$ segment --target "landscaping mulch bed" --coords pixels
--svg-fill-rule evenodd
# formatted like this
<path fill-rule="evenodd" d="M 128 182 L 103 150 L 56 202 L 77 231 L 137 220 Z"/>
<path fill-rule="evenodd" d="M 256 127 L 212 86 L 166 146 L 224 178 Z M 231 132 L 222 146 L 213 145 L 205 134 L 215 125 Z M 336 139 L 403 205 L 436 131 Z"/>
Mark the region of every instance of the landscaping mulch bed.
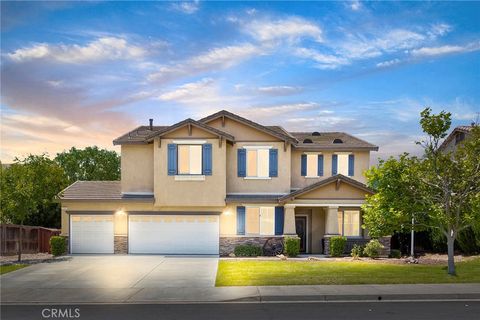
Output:
<path fill-rule="evenodd" d="M 47 262 L 61 261 L 70 259 L 70 257 L 66 256 L 55 257 L 51 254 L 45 253 L 37 253 L 33 254 L 22 254 L 21 261 L 20 263 L 25 264 L 33 264 Z M 15 264 L 19 263 L 17 255 L 10 255 L 8 256 L 0 256 L 0 265 L 8 265 Z"/>

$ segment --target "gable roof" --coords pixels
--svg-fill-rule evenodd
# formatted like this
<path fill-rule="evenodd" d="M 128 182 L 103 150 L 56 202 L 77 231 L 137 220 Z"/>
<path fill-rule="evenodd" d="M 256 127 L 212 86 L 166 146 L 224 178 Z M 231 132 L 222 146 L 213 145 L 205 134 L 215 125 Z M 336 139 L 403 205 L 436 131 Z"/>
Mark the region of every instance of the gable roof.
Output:
<path fill-rule="evenodd" d="M 315 183 L 298 190 L 279 198 L 279 201 L 282 202 L 290 200 L 294 200 L 297 197 L 312 191 L 323 186 L 327 185 L 331 183 L 338 183 L 343 182 L 373 195 L 374 191 L 369 188 L 364 184 L 360 182 L 345 176 L 341 174 L 336 175 L 328 178 Z"/>
<path fill-rule="evenodd" d="M 153 126 L 151 131 L 149 126 L 140 126 L 135 129 L 113 140 L 113 145 L 132 144 L 145 144 L 149 143 L 145 141 L 145 138 L 154 133 L 159 132 L 165 130 L 169 126 Z"/>
<path fill-rule="evenodd" d="M 284 130 L 278 129 L 278 126 L 264 126 L 260 124 L 242 117 L 240 116 L 225 110 L 222 110 L 218 112 L 206 117 L 199 120 L 199 122 L 206 123 L 217 119 L 221 117 L 226 117 L 239 122 L 246 125 L 271 135 L 281 140 L 288 141 L 292 143 L 297 143 L 297 141 L 294 137 L 289 134 Z"/>
<path fill-rule="evenodd" d="M 145 138 L 147 142 L 158 136 L 162 136 L 178 129 L 185 126 L 191 126 L 199 128 L 230 141 L 234 141 L 234 137 L 227 133 L 217 129 L 209 126 L 201 122 L 188 118 L 164 129 L 156 132 L 151 133 L 150 135 Z"/>
<path fill-rule="evenodd" d="M 296 132 L 289 132 L 280 126 L 265 126 L 237 115 L 225 110 L 218 112 L 197 121 L 189 118 L 170 126 L 153 126 L 151 131 L 149 126 L 140 126 L 133 130 L 117 138 L 113 142 L 114 145 L 130 144 L 146 144 L 151 143 L 154 137 L 161 136 L 186 125 L 195 126 L 230 141 L 235 141 L 235 137 L 225 132 L 210 126 L 207 123 L 219 118 L 224 117 L 234 120 L 284 141 L 292 144 L 294 148 L 305 151 L 332 150 L 368 150 L 377 151 L 379 147 L 366 141 L 343 132 L 314 132 Z M 336 139 L 340 139 L 344 143 L 332 143 Z M 304 139 L 310 139 L 313 143 L 304 143 Z M 468 127 L 458 127 L 463 128 L 468 131 Z"/>
<path fill-rule="evenodd" d="M 473 128 L 475 126 L 473 125 L 469 126 L 458 126 L 453 130 L 452 131 L 442 143 L 439 148 L 441 150 L 445 148 L 456 135 L 458 133 L 462 133 L 469 134 Z"/>
<path fill-rule="evenodd" d="M 316 132 L 316 135 L 313 135 L 313 132 L 291 132 L 290 134 L 296 138 L 299 142 L 295 146 L 295 148 L 304 150 L 307 149 L 333 149 L 337 150 L 348 149 L 348 150 L 355 149 L 362 149 L 369 150 L 378 151 L 378 146 L 372 144 L 363 140 L 346 133 L 342 132 Z M 306 143 L 302 142 L 306 139 L 310 139 L 313 143 Z M 340 139 L 343 143 L 332 143 L 336 139 Z"/>

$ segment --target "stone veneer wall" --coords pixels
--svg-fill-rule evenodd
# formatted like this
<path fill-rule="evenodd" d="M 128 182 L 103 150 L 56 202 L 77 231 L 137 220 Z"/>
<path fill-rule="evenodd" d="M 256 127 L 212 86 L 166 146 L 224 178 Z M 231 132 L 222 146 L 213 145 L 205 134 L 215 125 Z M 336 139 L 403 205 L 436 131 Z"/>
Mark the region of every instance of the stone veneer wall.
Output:
<path fill-rule="evenodd" d="M 384 257 L 388 257 L 390 253 L 391 249 L 391 237 L 389 236 L 387 237 L 382 237 L 378 239 L 380 243 L 385 247 L 381 250 L 380 255 L 380 256 Z M 347 243 L 345 249 L 345 254 L 350 254 L 350 252 L 354 244 L 357 244 L 363 246 L 367 243 L 368 243 L 370 239 L 355 239 L 349 238 L 348 240 L 347 238 Z M 330 253 L 329 247 L 330 245 L 330 237 L 325 237 L 324 240 L 324 254 L 329 255 Z"/>
<path fill-rule="evenodd" d="M 219 250 L 220 256 L 227 256 L 234 252 L 235 247 L 239 245 L 244 245 L 248 244 L 262 247 L 268 239 L 273 239 L 272 243 L 279 242 L 283 243 L 284 236 L 272 236 L 260 237 L 238 236 L 234 236 L 230 237 L 220 237 Z"/>
<path fill-rule="evenodd" d="M 114 253 L 117 254 L 127 254 L 128 252 L 128 236 L 114 236 Z"/>

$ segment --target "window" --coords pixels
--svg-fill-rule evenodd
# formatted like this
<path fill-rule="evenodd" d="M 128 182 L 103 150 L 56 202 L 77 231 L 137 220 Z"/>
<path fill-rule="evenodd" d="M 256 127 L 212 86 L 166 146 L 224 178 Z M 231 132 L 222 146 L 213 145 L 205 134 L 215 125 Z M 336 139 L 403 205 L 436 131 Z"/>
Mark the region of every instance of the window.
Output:
<path fill-rule="evenodd" d="M 245 220 L 246 230 L 245 229 L 246 234 L 274 235 L 275 233 L 274 227 L 275 227 L 274 219 L 275 213 L 275 207 L 247 207 Z"/>
<path fill-rule="evenodd" d="M 338 154 L 338 174 L 341 174 L 347 176 L 349 172 L 348 168 L 349 170 L 348 154 Z"/>
<path fill-rule="evenodd" d="M 360 210 L 343 210 L 338 212 L 338 217 L 339 233 L 344 236 L 351 237 L 357 237 L 361 236 L 360 227 Z"/>
<path fill-rule="evenodd" d="M 202 174 L 202 145 L 178 145 L 178 175 L 187 175 Z"/>
<path fill-rule="evenodd" d="M 264 178 L 269 177 L 269 149 L 247 149 L 247 161 L 246 165 L 247 173 L 247 177 L 260 177 Z"/>
<path fill-rule="evenodd" d="M 316 154 L 307 154 L 307 177 L 317 177 L 318 175 L 318 155 Z"/>

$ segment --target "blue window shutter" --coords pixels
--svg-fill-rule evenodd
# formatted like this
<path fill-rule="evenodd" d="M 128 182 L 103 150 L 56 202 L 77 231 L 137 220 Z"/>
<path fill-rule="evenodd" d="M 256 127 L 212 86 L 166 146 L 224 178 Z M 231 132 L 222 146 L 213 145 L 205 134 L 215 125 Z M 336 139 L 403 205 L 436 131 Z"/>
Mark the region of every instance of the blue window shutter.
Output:
<path fill-rule="evenodd" d="M 202 150 L 203 174 L 206 175 L 212 175 L 212 144 L 202 144 Z"/>
<path fill-rule="evenodd" d="M 245 207 L 243 206 L 237 206 L 237 234 L 240 235 L 245 235 Z"/>
<path fill-rule="evenodd" d="M 332 154 L 332 175 L 336 175 L 338 171 L 338 155 L 334 154 L 333 156 Z"/>
<path fill-rule="evenodd" d="M 246 177 L 246 150 L 242 148 L 239 148 L 237 151 L 237 169 L 238 177 Z"/>
<path fill-rule="evenodd" d="M 168 170 L 168 175 L 176 175 L 177 173 L 177 145 L 175 144 L 168 144 Z"/>
<path fill-rule="evenodd" d="M 348 175 L 350 176 L 354 176 L 354 155 L 352 154 L 350 154 L 348 158 Z"/>
<path fill-rule="evenodd" d="M 275 208 L 275 235 L 283 235 L 284 227 L 284 207 L 282 206 L 278 206 L 276 207 Z"/>
<path fill-rule="evenodd" d="M 319 176 L 323 176 L 324 174 L 324 156 L 322 155 L 318 155 L 318 159 L 317 170 L 318 171 L 317 175 Z"/>
<path fill-rule="evenodd" d="M 269 176 L 272 177 L 277 177 L 278 175 L 278 149 L 270 149 L 269 152 Z"/>
<path fill-rule="evenodd" d="M 306 154 L 302 154 L 301 157 L 301 176 L 306 176 L 307 170 L 307 156 Z"/>

